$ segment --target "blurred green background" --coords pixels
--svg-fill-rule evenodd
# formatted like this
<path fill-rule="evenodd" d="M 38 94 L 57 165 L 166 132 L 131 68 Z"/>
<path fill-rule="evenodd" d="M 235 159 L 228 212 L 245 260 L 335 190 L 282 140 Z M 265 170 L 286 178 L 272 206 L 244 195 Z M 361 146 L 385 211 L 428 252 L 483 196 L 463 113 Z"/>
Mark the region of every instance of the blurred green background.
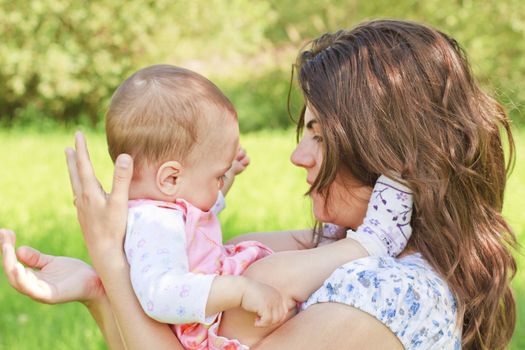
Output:
<path fill-rule="evenodd" d="M 238 111 L 243 143 L 252 158 L 252 164 L 236 182 L 228 198 L 228 208 L 220 217 L 226 237 L 250 231 L 302 228 L 312 225 L 308 201 L 301 196 L 307 190 L 303 172 L 290 166 L 288 159 L 294 144 L 293 125 L 288 116 L 286 103 L 292 63 L 298 50 L 309 40 L 325 32 L 350 27 L 365 20 L 377 18 L 397 18 L 414 20 L 432 25 L 456 38 L 467 51 L 474 71 L 482 86 L 504 103 L 513 121 L 517 144 L 517 163 L 509 182 L 504 213 L 516 231 L 519 241 L 525 242 L 525 217 L 523 206 L 525 195 L 525 88 L 525 2 L 521 0 L 487 1 L 417 1 L 413 0 L 341 1 L 274 0 L 270 1 L 224 0 L 194 1 L 118 1 L 0 0 L 0 158 L 3 170 L 0 174 L 0 226 L 16 229 L 21 244 L 30 244 L 52 254 L 70 255 L 88 260 L 73 210 L 62 149 L 72 143 L 72 131 L 79 128 L 87 132 L 95 168 L 105 184 L 109 184 L 112 167 L 106 152 L 103 130 L 103 114 L 112 92 L 124 78 L 140 67 L 156 63 L 170 63 L 194 69 L 212 79 L 232 100 Z M 0 276 L 0 349 L 102 349 L 105 345 L 90 316 L 78 305 L 47 306 L 38 304 L 16 294 Z M 525 259 L 516 252 L 520 270 L 514 280 L 519 317 L 511 349 L 525 349 Z M 294 108 L 300 103 L 296 92 L 292 97 Z"/>

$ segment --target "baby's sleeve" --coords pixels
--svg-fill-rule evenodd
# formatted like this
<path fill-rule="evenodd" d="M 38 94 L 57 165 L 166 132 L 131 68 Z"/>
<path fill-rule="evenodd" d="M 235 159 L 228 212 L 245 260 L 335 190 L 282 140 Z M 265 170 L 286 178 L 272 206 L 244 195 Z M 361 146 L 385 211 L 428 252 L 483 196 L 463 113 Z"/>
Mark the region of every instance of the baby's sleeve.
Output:
<path fill-rule="evenodd" d="M 370 255 L 385 256 L 390 256 L 395 257 L 404 249 L 412 233 L 411 220 L 413 208 L 413 196 L 411 190 L 397 181 L 381 175 L 375 185 L 370 199 L 365 217 L 362 224 L 355 231 L 347 230 L 347 238 L 351 238 L 360 243 L 363 248 L 367 250 Z"/>
<path fill-rule="evenodd" d="M 130 209 L 125 244 L 125 251 L 130 267 L 131 282 L 135 293 L 142 307 L 147 315 L 160 322 L 174 324 L 180 324 L 196 322 L 201 323 L 209 323 L 210 318 L 206 319 L 205 310 L 208 297 L 215 275 L 199 274 L 190 272 L 186 250 L 186 240 L 184 226 L 183 214 L 177 210 L 161 208 L 154 206 L 143 206 Z"/>

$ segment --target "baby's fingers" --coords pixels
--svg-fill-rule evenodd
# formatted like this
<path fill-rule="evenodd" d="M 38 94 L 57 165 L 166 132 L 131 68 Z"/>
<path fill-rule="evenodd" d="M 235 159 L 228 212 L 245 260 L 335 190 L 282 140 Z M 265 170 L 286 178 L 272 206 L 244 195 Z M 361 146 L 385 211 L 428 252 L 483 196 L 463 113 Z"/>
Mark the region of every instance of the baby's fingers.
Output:
<path fill-rule="evenodd" d="M 273 316 L 272 321 L 272 325 L 277 324 L 283 319 L 286 313 L 283 307 L 276 307 L 273 312 L 272 315 Z"/>
<path fill-rule="evenodd" d="M 272 317 L 273 319 L 272 311 L 268 308 L 262 312 L 259 312 L 257 317 L 255 321 L 255 326 L 258 327 L 267 327 L 273 323 Z"/>
<path fill-rule="evenodd" d="M 260 313 L 260 317 L 257 318 L 255 324 L 256 327 L 266 327 L 280 323 L 285 317 L 287 313 L 283 303 L 276 303 L 275 305 L 267 307 L 266 311 Z"/>
<path fill-rule="evenodd" d="M 245 150 L 241 148 L 238 153 L 236 159 L 243 167 L 245 167 L 250 164 L 250 159 Z"/>
<path fill-rule="evenodd" d="M 246 157 L 247 155 L 245 149 L 241 147 L 239 147 L 236 157 L 236 160 L 239 161 Z"/>

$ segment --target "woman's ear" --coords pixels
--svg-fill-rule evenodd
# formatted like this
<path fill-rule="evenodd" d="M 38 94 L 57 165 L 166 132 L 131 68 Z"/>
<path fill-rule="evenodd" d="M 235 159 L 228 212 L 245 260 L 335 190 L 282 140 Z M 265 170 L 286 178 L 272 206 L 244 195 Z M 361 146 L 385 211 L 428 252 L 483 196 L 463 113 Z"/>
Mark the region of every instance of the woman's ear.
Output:
<path fill-rule="evenodd" d="M 165 195 L 172 196 L 176 194 L 178 190 L 179 178 L 182 171 L 182 165 L 177 161 L 169 161 L 162 164 L 159 168 L 157 172 L 156 179 L 156 184 L 159 190 Z"/>

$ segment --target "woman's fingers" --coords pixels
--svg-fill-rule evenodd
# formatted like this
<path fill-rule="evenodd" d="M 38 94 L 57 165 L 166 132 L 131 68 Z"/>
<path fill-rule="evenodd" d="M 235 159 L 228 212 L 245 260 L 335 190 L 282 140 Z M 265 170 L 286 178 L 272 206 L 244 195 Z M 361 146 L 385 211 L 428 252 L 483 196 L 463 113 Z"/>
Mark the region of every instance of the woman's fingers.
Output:
<path fill-rule="evenodd" d="M 10 230 L 4 229 L 0 229 L 0 245 L 2 245 L 5 243 L 9 243 L 14 246 L 16 242 L 16 236 L 14 232 Z"/>
<path fill-rule="evenodd" d="M 3 259 L 2 259 L 4 271 L 10 283 L 15 289 L 19 290 L 18 286 L 18 282 L 20 275 L 24 273 L 24 268 L 17 260 L 15 253 L 13 244 L 10 242 L 3 242 L 2 247 Z"/>
<path fill-rule="evenodd" d="M 51 301 L 54 293 L 53 287 L 45 280 L 39 278 L 40 271 L 36 272 L 31 269 L 34 268 L 41 269 L 51 262 L 52 257 L 41 253 L 33 248 L 27 247 L 22 247 L 15 253 L 15 246 L 16 236 L 13 231 L 0 229 L 0 240 L 2 251 L 2 261 L 4 272 L 8 279 L 10 285 L 19 292 L 35 300 L 48 303 Z M 26 269 L 17 259 L 17 255 L 23 263 L 30 267 Z"/>
<path fill-rule="evenodd" d="M 19 277 L 20 273 L 24 273 L 24 268 L 17 260 L 14 250 L 14 246 L 16 239 L 16 237 L 12 231 L 3 229 L 0 231 L 0 235 L 2 246 L 2 262 L 4 271 L 7 277 L 9 282 L 15 289 L 19 290 L 17 281 Z"/>
<path fill-rule="evenodd" d="M 127 208 L 126 204 L 128 199 L 129 188 L 133 173 L 133 160 L 129 155 L 125 154 L 120 154 L 117 158 L 115 162 L 115 167 L 113 179 L 113 186 L 109 198 L 110 205 L 120 206 L 124 206 Z"/>
<path fill-rule="evenodd" d="M 73 197 L 76 198 L 82 193 L 82 188 L 80 183 L 80 179 L 78 173 L 76 158 L 76 153 L 73 149 L 69 147 L 65 149 L 66 159 L 68 170 L 70 182 L 72 189 L 73 193 Z"/>
<path fill-rule="evenodd" d="M 35 300 L 46 302 L 52 294 L 52 290 L 50 285 L 44 281 L 40 280 L 30 268 L 26 269 L 17 259 L 14 248 L 15 236 L 12 231 L 4 230 L 0 230 L 0 236 L 2 239 L 2 251 L 3 255 L 2 260 L 3 268 L 10 285 L 19 292 Z M 29 247 L 23 247 L 22 254 L 30 264 L 27 266 L 38 268 L 45 265 L 49 261 L 49 257 Z"/>
<path fill-rule="evenodd" d="M 14 253 L 14 248 L 16 237 L 13 231 L 8 230 L 4 229 L 0 229 L 0 240 L 2 252 L 2 263 L 4 271 L 10 283 L 12 286 L 15 280 L 14 275 L 16 272 L 16 267 L 17 262 L 16 257 Z"/>
<path fill-rule="evenodd" d="M 52 261 L 52 257 L 48 255 L 44 254 L 37 250 L 31 247 L 26 246 L 22 246 L 16 250 L 16 254 L 20 262 L 27 266 L 31 268 L 41 269 L 48 265 Z"/>
<path fill-rule="evenodd" d="M 78 173 L 79 183 L 82 190 L 81 194 L 100 192 L 100 186 L 95 176 L 93 168 L 90 160 L 86 142 L 85 138 L 81 132 L 77 132 L 75 135 L 76 163 Z"/>

